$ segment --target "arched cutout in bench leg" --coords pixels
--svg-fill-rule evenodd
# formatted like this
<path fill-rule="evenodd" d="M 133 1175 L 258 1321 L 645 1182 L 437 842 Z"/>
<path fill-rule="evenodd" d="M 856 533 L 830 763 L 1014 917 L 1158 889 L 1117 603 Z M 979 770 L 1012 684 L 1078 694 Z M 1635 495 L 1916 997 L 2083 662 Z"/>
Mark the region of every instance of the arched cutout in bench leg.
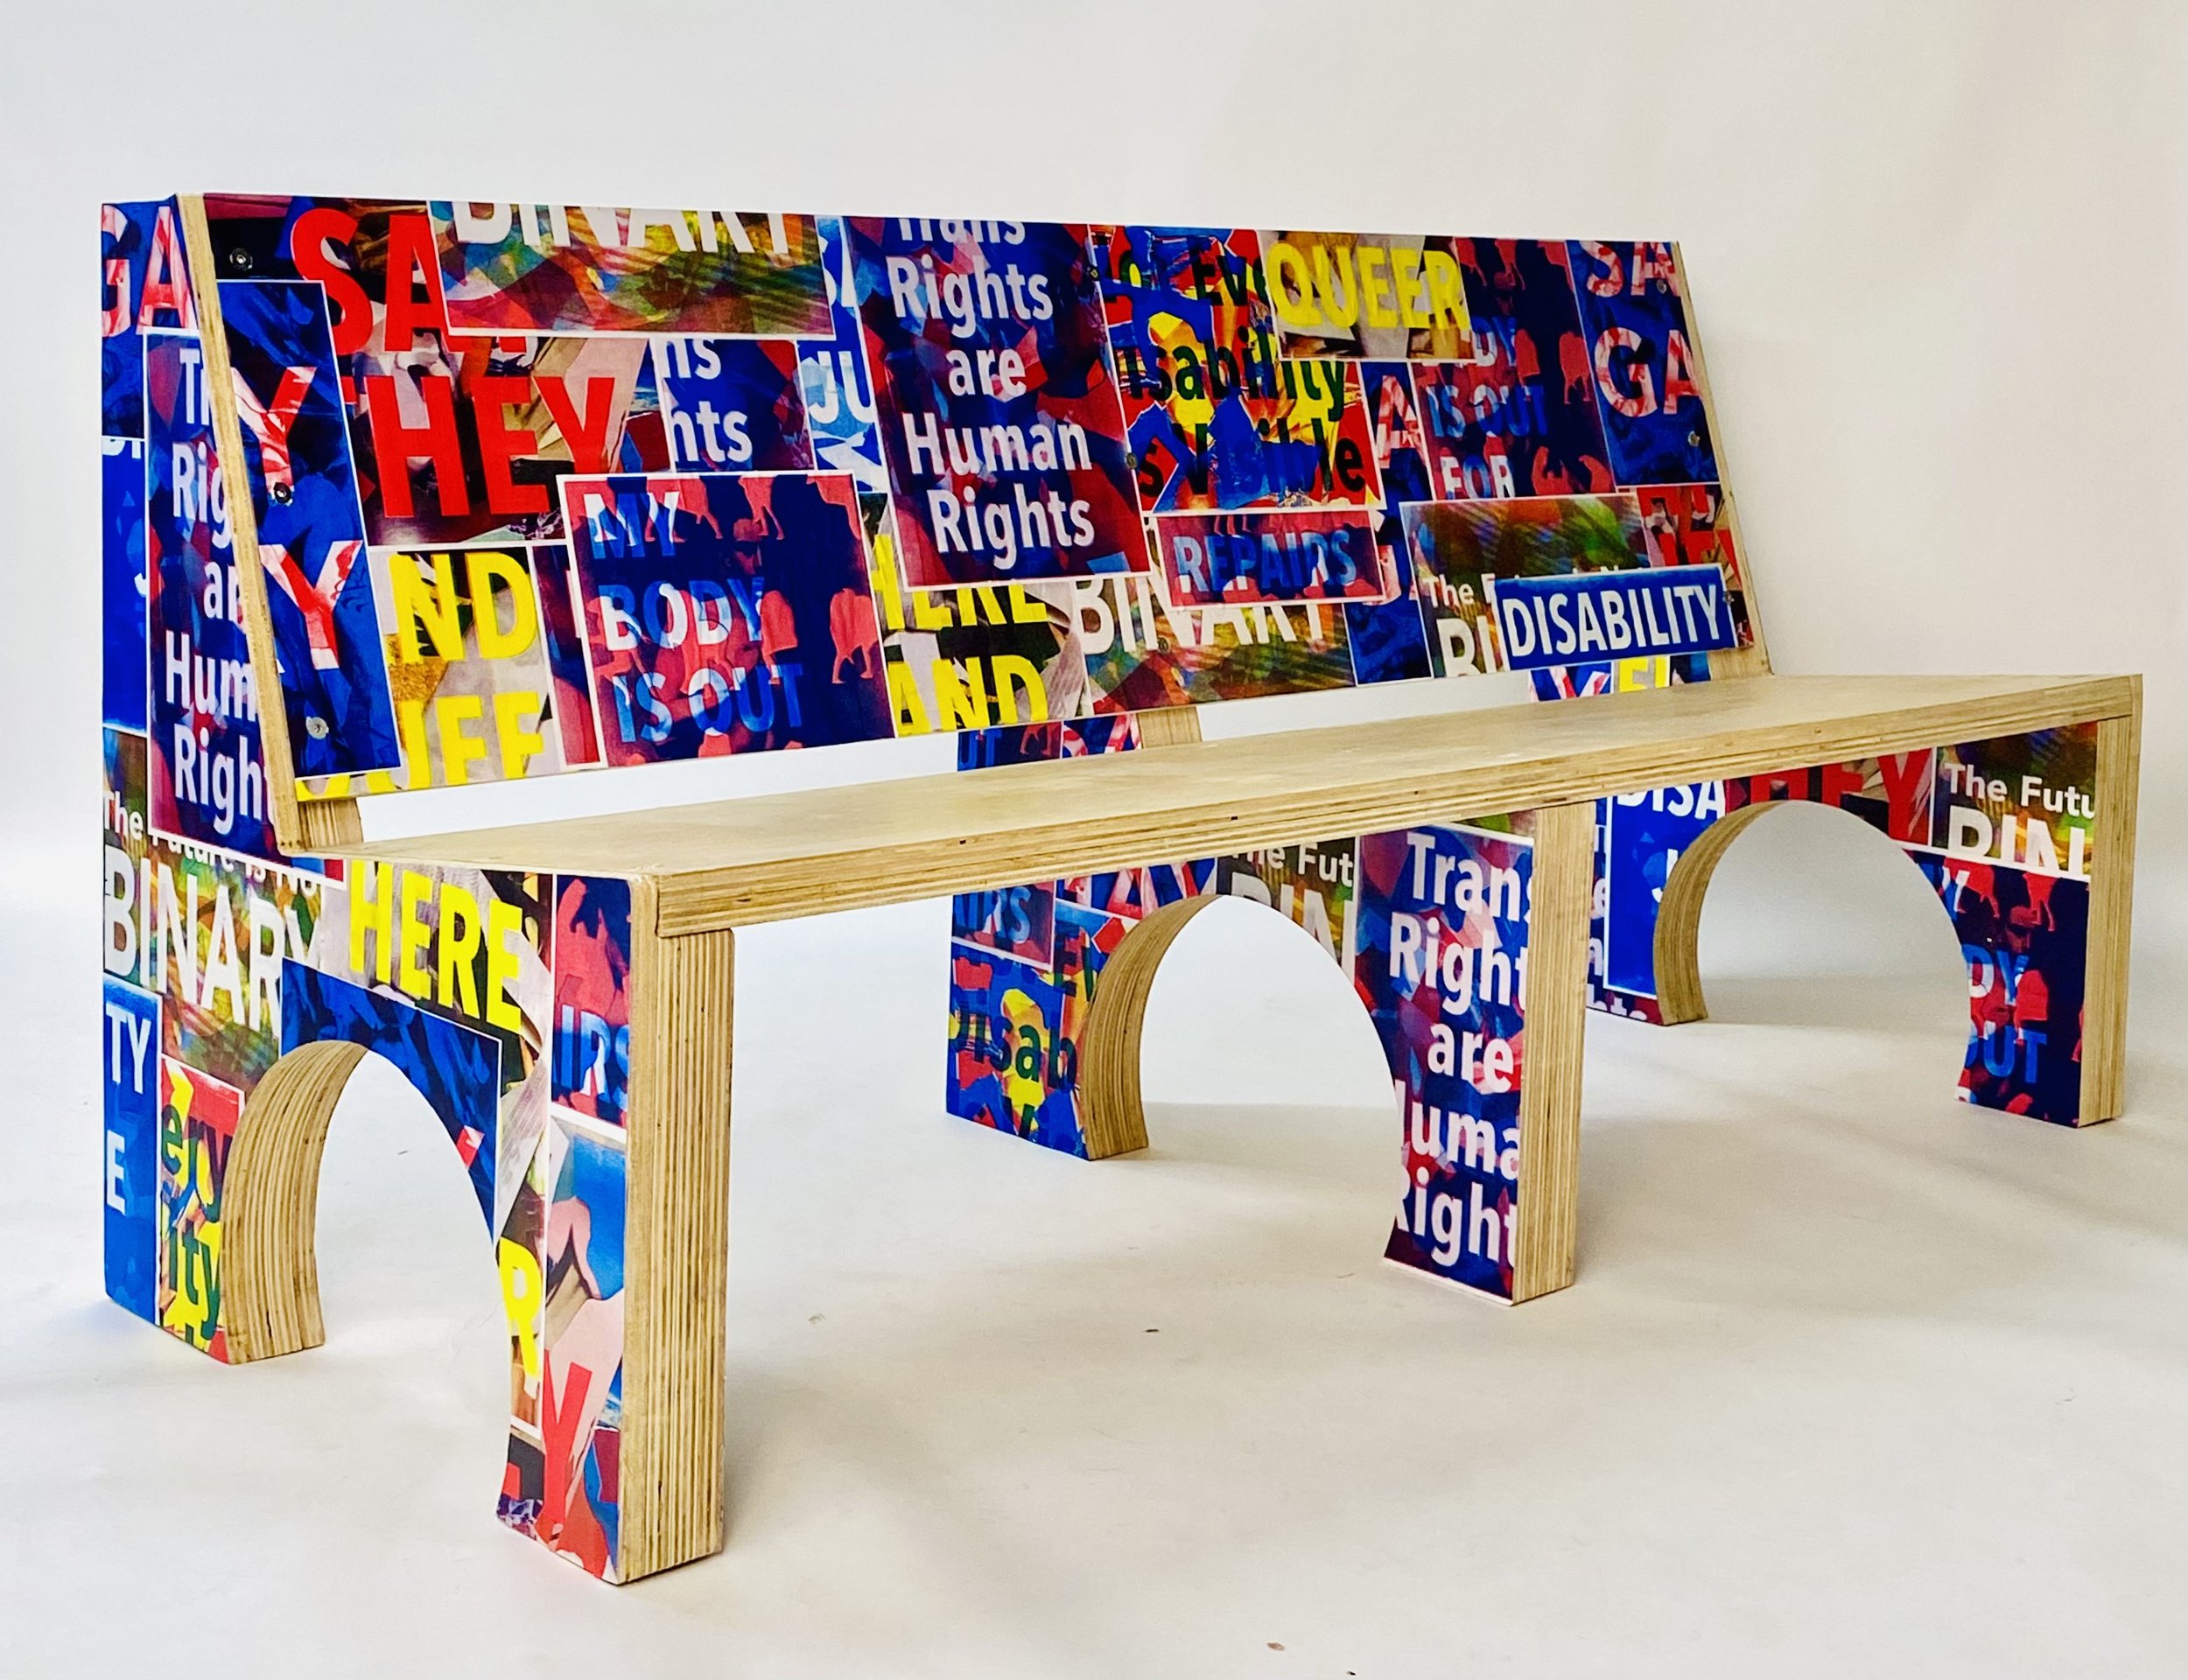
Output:
<path fill-rule="evenodd" d="M 2058 731 L 1757 778 L 1727 786 L 1737 804 L 1686 844 L 1665 876 L 1654 927 L 1655 1004 L 1666 1025 L 1702 1018 L 1707 1012 L 1696 960 L 1700 920 L 1707 889 L 1725 851 L 1757 817 L 1785 802 L 1824 803 L 1848 809 L 1897 842 L 1936 890 L 1968 962 L 1971 1026 L 1959 1086 L 1965 1101 L 2060 1124 L 2087 1125 L 2119 1114 L 2139 735 L 2132 717 Z"/>
<path fill-rule="evenodd" d="M 617 957 L 597 967 L 616 995 L 586 994 L 603 1020 L 628 1021 L 628 1075 L 614 1102 L 586 1114 L 561 1105 L 582 1099 L 551 1084 L 549 1057 L 534 1058 L 521 1087 L 501 1092 L 494 1057 L 465 1058 L 493 1042 L 400 998 L 291 962 L 285 972 L 284 1053 L 248 1094 L 220 1181 L 217 1292 L 227 1358 L 238 1363 L 301 1350 L 323 1340 L 314 1246 L 318 1180 L 332 1112 L 347 1079 L 368 1050 L 386 1055 L 425 1096 L 459 1144 L 490 1226 L 494 1220 L 494 1129 L 526 1109 L 543 1116 L 536 1144 L 522 1148 L 523 1183 L 504 1187 L 509 1214 L 494 1236 L 521 1386 L 501 1505 L 502 1520 L 607 1580 L 627 1581 L 719 1550 L 729 1110 L 733 1000 L 733 935 L 658 936 L 650 885 L 561 878 L 565 895 L 615 914 Z M 612 1026 L 568 1046 L 571 1077 L 618 1054 Z M 619 910 L 628 892 L 627 946 Z"/>
<path fill-rule="evenodd" d="M 1094 1160 L 1147 1148 L 1148 1141 L 1141 1094 L 1142 1028 L 1156 972 L 1172 944 L 1192 918 L 1217 900 L 1210 892 L 1167 904 L 1134 924 L 1104 962 L 1085 1025 L 1078 1070 L 1078 1109 L 1086 1158 Z"/>
<path fill-rule="evenodd" d="M 244 1104 L 228 1157 L 222 1188 L 221 1316 L 228 1362 L 241 1364 L 318 1347 L 324 1340 L 314 1248 L 319 1171 L 333 1111 L 348 1077 L 368 1053 L 361 1044 L 331 1040 L 302 1045 L 281 1058 L 262 1078 Z"/>
<path fill-rule="evenodd" d="M 1707 1008 L 1699 973 L 1698 942 L 1701 916 L 1707 889 L 1731 843 L 1759 817 L 1777 807 L 1759 803 L 1730 813 L 1713 823 L 1678 858 L 1666 879 L 1658 905 L 1653 946 L 1657 1004 L 1661 1024 L 1668 1026 L 1706 1018 Z"/>
<path fill-rule="evenodd" d="M 1365 837 L 1350 856 L 1360 943 L 1351 976 L 1368 1005 L 1394 1081 L 1406 1177 L 1385 1256 L 1396 1263 L 1504 1298 L 1522 1300 L 1569 1285 L 1574 1270 L 1580 1084 L 1595 823 L 1592 805 L 1537 810 L 1508 832 L 1429 827 Z M 1103 961 L 1079 1048 L 1077 1100 L 1085 1154 L 1097 1158 L 1147 1146 L 1140 1078 L 1142 1031 L 1155 972 L 1185 925 L 1216 900 L 1206 893 L 1161 906 L 1132 926 Z"/>

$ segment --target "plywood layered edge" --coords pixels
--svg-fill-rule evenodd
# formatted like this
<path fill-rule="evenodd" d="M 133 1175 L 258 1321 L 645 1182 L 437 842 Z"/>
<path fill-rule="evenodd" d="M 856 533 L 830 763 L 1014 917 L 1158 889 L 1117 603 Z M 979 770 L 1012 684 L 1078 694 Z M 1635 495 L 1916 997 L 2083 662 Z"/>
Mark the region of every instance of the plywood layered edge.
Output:
<path fill-rule="evenodd" d="M 2136 692 L 2130 678 L 1889 680 L 1775 677 L 1593 699 L 1579 705 L 1518 707 L 1174 746 L 1157 753 L 1076 760 L 513 829 L 423 837 L 358 848 L 350 855 L 513 869 L 649 874 L 659 880 L 659 932 L 684 934 L 1175 858 L 1207 856 L 1585 800 L 1685 781 L 1758 774 L 2131 714 Z"/>
<path fill-rule="evenodd" d="M 2094 826 L 2097 837 L 2086 934 L 2081 1083 L 2077 1124 L 2088 1124 L 2118 1116 L 2121 1109 L 2139 779 L 2140 678 L 2134 678 L 2130 711 L 2098 723 Z"/>
<path fill-rule="evenodd" d="M 300 1046 L 278 1059 L 245 1101 L 222 1179 L 221 1323 L 230 1363 L 250 1362 L 320 1346 L 325 1335 L 315 1266 L 318 1183 L 333 1113 L 343 1088 L 367 1051 L 355 1042 L 329 1040 Z"/>
<path fill-rule="evenodd" d="M 1533 811 L 1524 1049 L 1519 1112 L 1519 1174 L 1511 1298 L 1516 1304 L 1567 1286 L 1574 1280 L 1581 1080 L 1595 855 L 1595 808 L 1590 802 L 1548 807 Z"/>
<path fill-rule="evenodd" d="M 1735 839 L 1764 814 L 1787 808 L 1773 802 L 1749 805 L 1716 819 L 1679 855 L 1662 888 L 1653 942 L 1653 967 L 1660 1024 L 1673 1026 L 1705 1018 L 1708 1012 L 1699 967 L 1699 928 L 1708 889 L 1717 867 Z"/>
<path fill-rule="evenodd" d="M 1082 1039 L 1078 1088 L 1081 1130 L 1088 1159 L 1098 1159 L 1147 1147 L 1141 1083 L 1143 1026 L 1157 971 L 1170 946 L 1191 919 L 1217 901 L 1214 894 L 1203 894 L 1165 905 L 1136 922 L 1102 964 Z"/>
<path fill-rule="evenodd" d="M 1189 706 L 1147 710 L 1136 713 L 1141 747 L 1154 748 L 1199 742 L 1203 738 L 1198 706 Z"/>
<path fill-rule="evenodd" d="M 734 990 L 734 935 L 726 930 L 678 937 L 655 933 L 651 882 L 632 883 L 631 1085 L 627 1116 L 626 1307 L 620 1476 L 619 1579 L 628 1581 L 718 1551 L 723 1540 L 722 1488 L 730 1123 Z"/>
<path fill-rule="evenodd" d="M 1673 242 L 1673 251 L 1687 326 L 1687 354 L 1703 408 L 1712 444 L 1720 494 L 1724 498 L 1727 526 L 1738 562 L 1751 639 L 1749 646 L 1713 651 L 1707 657 L 1713 682 L 1771 674 L 1772 668 L 1762 612 L 1756 588 L 1755 568 L 1741 527 L 1737 500 L 1729 488 L 1730 476 L 1727 469 L 1725 430 L 1709 377 L 1690 272 L 1680 243 Z"/>

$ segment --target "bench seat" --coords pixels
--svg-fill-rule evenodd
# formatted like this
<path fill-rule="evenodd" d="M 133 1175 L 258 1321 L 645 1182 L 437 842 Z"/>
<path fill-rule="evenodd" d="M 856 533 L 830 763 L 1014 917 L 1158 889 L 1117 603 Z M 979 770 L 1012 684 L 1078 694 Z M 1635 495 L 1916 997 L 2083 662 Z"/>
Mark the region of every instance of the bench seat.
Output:
<path fill-rule="evenodd" d="M 1071 760 L 377 842 L 343 850 L 352 858 L 497 869 L 654 878 L 661 935 L 684 934 L 1060 876 L 1390 830 L 1410 822 L 1496 814 L 1656 788 L 1998 737 L 2130 713 L 2136 699 L 2130 677 L 1764 676 L 1601 696 L 1576 705 L 1532 704 L 1175 745 L 1154 752 Z"/>

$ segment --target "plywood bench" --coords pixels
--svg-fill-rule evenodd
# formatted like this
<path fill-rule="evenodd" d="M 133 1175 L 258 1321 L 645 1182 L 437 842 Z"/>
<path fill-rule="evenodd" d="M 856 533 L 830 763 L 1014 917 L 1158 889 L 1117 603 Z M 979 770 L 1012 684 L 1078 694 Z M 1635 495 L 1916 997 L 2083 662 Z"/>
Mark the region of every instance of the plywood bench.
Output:
<path fill-rule="evenodd" d="M 1837 805 L 1903 847 L 1934 884 L 1971 964 L 1968 1099 L 2068 1124 L 2118 1112 L 2139 722 L 2135 677 L 1798 677 L 1771 675 L 1673 247 L 741 214 L 718 211 L 228 197 L 107 207 L 108 1289 L 180 1339 L 233 1362 L 299 1350 L 322 1339 L 312 1236 L 319 1158 L 336 1096 L 365 1054 L 393 1061 L 439 1116 L 487 1220 L 507 1307 L 513 1395 L 503 1520 L 607 1578 L 627 1581 L 719 1548 L 734 929 L 799 915 L 952 894 L 948 1106 L 967 1118 L 1087 1158 L 1144 1146 L 1137 1050 L 1154 971 L 1189 918 L 1226 893 L 1287 914 L 1345 968 L 1390 1059 L 1406 1175 L 1385 1253 L 1397 1263 L 1515 1302 L 1572 1282 L 1584 1010 L 1676 1022 L 1701 1013 L 1694 939 L 1710 871 L 1748 822 L 1788 800 Z M 424 788 L 939 732 L 958 734 L 959 773 L 658 809 L 532 823 L 375 839 L 361 807 Z M 1532 690 L 1523 704 L 1203 741 L 1197 705 L 1260 695 L 1472 676 Z"/>

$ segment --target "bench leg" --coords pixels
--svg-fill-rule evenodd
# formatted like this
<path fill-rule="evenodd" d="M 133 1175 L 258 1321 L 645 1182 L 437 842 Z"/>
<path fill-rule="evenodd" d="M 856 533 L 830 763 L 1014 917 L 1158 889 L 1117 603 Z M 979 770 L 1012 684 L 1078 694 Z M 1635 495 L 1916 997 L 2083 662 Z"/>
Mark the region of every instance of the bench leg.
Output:
<path fill-rule="evenodd" d="M 1967 962 L 1971 1022 L 1960 1088 L 1967 1102 L 2061 1124 L 2088 1124 L 2119 1113 L 2134 854 L 2139 718 L 2135 715 L 2071 727 L 1680 788 L 1606 803 L 1596 997 L 1616 1011 L 1678 1024 L 1706 1014 L 1696 953 L 1702 902 L 1717 864 L 1741 832 L 1766 812 L 1787 802 L 1820 803 L 1848 811 L 1900 845 L 1937 891 Z"/>
<path fill-rule="evenodd" d="M 1140 1102 L 1139 1051 L 1141 1018 L 1156 967 L 1187 920 L 1208 904 L 1218 865 L 1211 859 L 959 895 L 954 900 L 944 1104 L 952 1115 L 1069 1154 L 1093 1159 L 1145 1148 L 1147 1139 Z"/>
<path fill-rule="evenodd" d="M 332 1113 L 349 1074 L 370 1051 L 403 1072 L 449 1131 L 494 1235 L 513 1359 L 508 1460 L 498 1511 L 505 1522 L 604 1579 L 624 1582 L 717 1550 L 721 1544 L 721 1436 L 733 945 L 731 934 L 659 937 L 650 884 L 565 876 L 534 884 L 535 903 L 553 903 L 552 976 L 543 931 L 516 984 L 529 1053 L 509 1060 L 510 1046 L 396 993 L 292 960 L 285 965 L 276 1022 L 281 1054 L 245 1092 L 164 1062 L 162 1127 L 191 1195 L 156 1271 L 169 1327 L 232 1363 L 262 1360 L 318 1345 L 323 1337 L 314 1247 L 319 1172 Z M 318 955 L 338 962 L 347 942 L 333 940 Z"/>
<path fill-rule="evenodd" d="M 1382 1039 L 1399 1107 L 1405 1172 L 1386 1258 L 1513 1302 L 1567 1287 L 1574 1277 L 1581 1074 L 1595 822 L 1590 804 L 1547 808 L 1512 820 L 1513 832 L 1429 826 L 1366 836 L 1359 844 L 1357 983 Z"/>
<path fill-rule="evenodd" d="M 723 1537 L 723 1432 L 729 1150 L 733 996 L 733 937 L 728 931 L 666 938 L 653 933 L 652 894 L 642 882 L 634 893 L 625 1272 L 626 1306 L 620 1392 L 622 1422 L 618 1462 L 610 1466 L 619 1493 L 618 1579 L 629 1580 L 717 1551 Z M 555 1349 L 551 1330 L 547 1355 L 551 1374 Z"/>
<path fill-rule="evenodd" d="M 2139 757 L 2139 715 L 2082 726 L 1940 749 L 1951 795 L 1940 794 L 1941 850 L 1913 853 L 1950 914 L 1969 970 L 1970 1032 L 1959 1087 L 1968 1102 L 2062 1124 L 2087 1125 L 2120 1114 Z"/>
<path fill-rule="evenodd" d="M 537 1390 L 536 1432 L 514 1432 L 502 1519 L 602 1578 L 624 1583 L 719 1550 L 722 1542 L 722 1468 L 729 1137 L 734 990 L 733 934 L 660 936 L 652 885 L 559 877 L 556 960 L 558 1025 L 553 1107 L 501 1246 L 509 1317 L 535 1344 L 522 1362 Z M 618 1025 L 628 1026 L 628 1070 L 618 1092 L 611 1068 Z"/>
<path fill-rule="evenodd" d="M 1512 1298 L 1516 1302 L 1567 1287 L 1574 1281 L 1577 1221 L 1580 1120 L 1589 924 L 1593 897 L 1595 822 L 1592 806 L 1575 804 L 1542 808 L 1533 814 L 1533 876 L 1528 928 L 1529 980 L 1524 1002 L 1525 1041 L 1519 1124 L 1521 1179 Z"/>
<path fill-rule="evenodd" d="M 2090 892 L 2081 1053 L 2080 1099 L 2077 1124 L 2086 1124 L 2116 1117 L 2121 1110 L 2139 774 L 2140 718 L 2138 710 L 2128 717 L 2105 720 L 2097 724 L 2093 824 L 2099 838 Z"/>
<path fill-rule="evenodd" d="M 1386 1256 L 1448 1280 L 1518 1301 L 1572 1282 L 1580 1081 L 1595 823 L 1593 806 L 1569 804 L 1474 829 L 1430 827 L 1151 872 L 1131 889 L 1133 915 L 1087 910 L 1061 883 L 1015 891 L 1051 895 L 1055 956 L 1041 965 L 959 940 L 952 948 L 951 1111 L 1091 1159 L 1146 1147 L 1140 1078 L 1141 1030 L 1156 970 L 1184 926 L 1224 893 L 1253 899 L 1288 916 L 1349 970 L 1379 1031 L 1399 1102 L 1407 1179 Z M 1000 894 L 960 905 L 959 924 L 995 923 Z"/>

